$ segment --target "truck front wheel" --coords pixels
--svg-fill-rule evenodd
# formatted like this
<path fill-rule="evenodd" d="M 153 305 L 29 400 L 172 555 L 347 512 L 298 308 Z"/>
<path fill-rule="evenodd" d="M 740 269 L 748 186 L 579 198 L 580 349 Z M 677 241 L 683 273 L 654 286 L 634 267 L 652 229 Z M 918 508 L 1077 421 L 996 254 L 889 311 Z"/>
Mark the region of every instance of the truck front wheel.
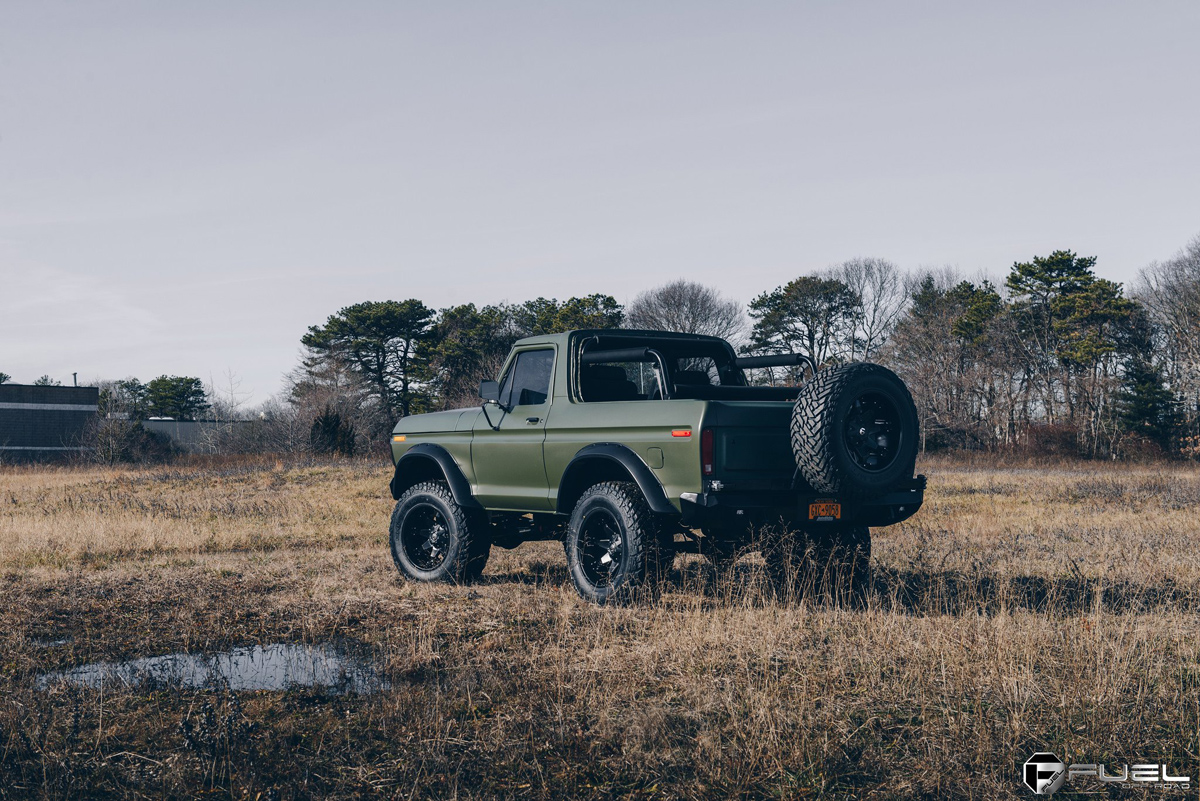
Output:
<path fill-rule="evenodd" d="M 565 548 L 572 581 L 581 597 L 597 605 L 631 599 L 638 590 L 654 583 L 669 570 L 674 553 L 651 510 L 635 484 L 631 482 L 601 482 L 584 492 L 572 511 L 565 539 Z"/>
<path fill-rule="evenodd" d="M 391 553 L 398 569 L 409 581 L 461 583 L 475 579 L 482 573 L 490 552 L 488 522 L 483 515 L 458 505 L 445 482 L 430 481 L 417 484 L 402 494 L 398 500 L 391 519 L 390 534 Z"/>

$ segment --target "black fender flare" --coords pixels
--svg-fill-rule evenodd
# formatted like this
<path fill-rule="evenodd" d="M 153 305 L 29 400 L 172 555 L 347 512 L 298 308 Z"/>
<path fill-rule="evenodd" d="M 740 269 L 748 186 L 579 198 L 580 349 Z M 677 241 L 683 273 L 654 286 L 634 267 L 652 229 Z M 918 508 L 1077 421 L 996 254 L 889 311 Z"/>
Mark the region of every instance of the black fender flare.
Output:
<path fill-rule="evenodd" d="M 632 477 L 654 513 L 678 515 L 679 511 L 669 502 L 662 485 L 647 464 L 630 447 L 617 443 L 596 443 L 585 446 L 571 460 L 558 482 L 559 490 L 555 510 L 560 514 L 568 514 L 579 496 L 587 489 L 587 484 L 575 488 L 573 480 L 582 476 L 589 466 L 601 462 L 619 465 Z"/>
<path fill-rule="evenodd" d="M 398 499 L 401 494 L 411 486 L 428 477 L 432 471 L 440 472 L 447 484 L 456 503 L 463 507 L 481 509 L 481 505 L 472 494 L 470 485 L 458 464 L 445 448 L 434 443 L 425 442 L 414 445 L 397 461 L 394 474 L 389 486 L 393 499 Z"/>

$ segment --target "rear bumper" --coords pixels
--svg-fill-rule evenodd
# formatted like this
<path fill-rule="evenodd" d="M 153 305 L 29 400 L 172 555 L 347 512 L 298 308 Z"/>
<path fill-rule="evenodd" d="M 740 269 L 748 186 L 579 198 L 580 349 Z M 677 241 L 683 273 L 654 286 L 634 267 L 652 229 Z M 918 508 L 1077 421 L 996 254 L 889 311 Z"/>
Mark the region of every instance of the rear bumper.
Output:
<path fill-rule="evenodd" d="M 685 493 L 681 498 L 682 524 L 691 527 L 768 524 L 782 517 L 800 525 L 816 527 L 855 525 L 879 527 L 901 522 L 916 513 L 922 504 L 927 481 L 921 474 L 907 484 L 888 494 L 868 497 L 855 497 L 817 494 L 810 492 L 723 492 Z M 839 519 L 809 519 L 809 507 L 813 502 L 831 502 L 840 503 L 841 515 Z"/>

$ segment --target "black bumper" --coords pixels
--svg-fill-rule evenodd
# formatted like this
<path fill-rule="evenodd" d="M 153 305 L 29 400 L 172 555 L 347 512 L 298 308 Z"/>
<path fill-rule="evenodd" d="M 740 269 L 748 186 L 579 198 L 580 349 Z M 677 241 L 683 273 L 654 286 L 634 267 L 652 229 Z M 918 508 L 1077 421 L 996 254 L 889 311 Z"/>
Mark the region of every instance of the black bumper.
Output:
<path fill-rule="evenodd" d="M 912 516 L 921 507 L 927 480 L 921 474 L 894 491 L 883 495 L 858 497 L 818 494 L 811 492 L 762 492 L 708 491 L 681 498 L 682 522 L 686 526 L 702 528 L 706 525 L 768 524 L 782 517 L 800 525 L 817 527 L 855 525 L 880 527 L 898 523 Z M 836 519 L 825 517 L 810 519 L 810 504 L 832 501 L 840 505 L 840 517 Z"/>

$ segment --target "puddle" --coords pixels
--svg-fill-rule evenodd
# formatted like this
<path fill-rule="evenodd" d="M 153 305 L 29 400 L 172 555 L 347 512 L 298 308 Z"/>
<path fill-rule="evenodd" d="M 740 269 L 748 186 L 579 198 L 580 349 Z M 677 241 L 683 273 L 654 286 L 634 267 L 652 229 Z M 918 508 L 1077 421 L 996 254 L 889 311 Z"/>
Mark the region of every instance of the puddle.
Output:
<path fill-rule="evenodd" d="M 53 639 L 43 638 L 32 638 L 30 642 L 34 647 L 45 648 L 52 648 L 65 646 L 71 642 L 70 638 Z"/>
<path fill-rule="evenodd" d="M 172 654 L 120 662 L 101 662 L 39 676 L 36 686 L 43 690 L 62 682 L 97 688 L 118 684 L 130 687 L 147 684 L 188 688 L 225 687 L 235 691 L 280 690 L 320 687 L 337 694 L 368 694 L 388 689 L 388 683 L 379 677 L 368 663 L 330 645 L 271 644 L 241 647 L 214 654 Z"/>

